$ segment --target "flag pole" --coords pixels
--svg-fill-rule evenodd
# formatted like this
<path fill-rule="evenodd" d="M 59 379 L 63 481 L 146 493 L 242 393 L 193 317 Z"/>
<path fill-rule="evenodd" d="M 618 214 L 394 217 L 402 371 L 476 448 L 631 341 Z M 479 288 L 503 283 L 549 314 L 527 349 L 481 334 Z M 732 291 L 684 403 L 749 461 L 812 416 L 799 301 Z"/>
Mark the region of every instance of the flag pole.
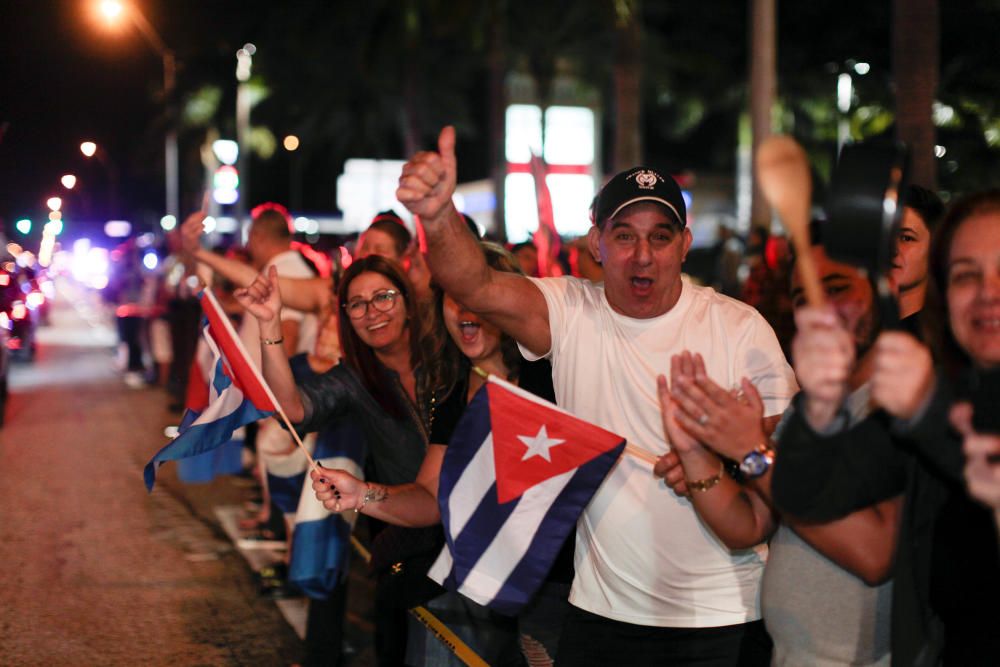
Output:
<path fill-rule="evenodd" d="M 626 441 L 624 451 L 629 454 L 639 459 L 647 462 L 655 466 L 658 461 L 660 456 L 651 451 Z M 472 367 L 473 372 L 488 382 L 490 381 L 507 384 L 515 388 L 517 387 L 489 373 L 483 369 L 477 366 Z M 531 397 L 544 402 L 548 405 L 548 401 L 535 397 Z M 562 411 L 567 412 L 557 406 L 553 406 Z"/>
<path fill-rule="evenodd" d="M 265 391 L 266 395 L 286 426 L 294 441 L 305 455 L 311 468 L 316 468 L 316 462 L 305 446 L 270 387 L 240 339 L 228 318 L 223 316 L 220 320 L 221 325 L 225 328 L 238 349 L 247 361 L 250 368 Z M 206 296 L 213 304 L 217 312 L 224 312 L 210 287 L 206 286 L 204 292 Z"/>
<path fill-rule="evenodd" d="M 424 606 L 420 605 L 409 609 L 409 613 L 426 627 L 431 634 L 445 645 L 452 653 L 457 658 L 470 667 L 490 667 L 487 663 L 470 647 L 439 619 Z M 366 564 L 370 564 L 372 556 L 369 550 L 352 534 L 349 539 L 352 546 Z"/>
<path fill-rule="evenodd" d="M 278 413 L 295 442 L 305 455 L 311 468 L 318 467 L 316 462 L 306 447 L 292 424 L 279 403 L 274 403 Z M 264 385 L 270 394 L 270 389 L 265 383 Z"/>

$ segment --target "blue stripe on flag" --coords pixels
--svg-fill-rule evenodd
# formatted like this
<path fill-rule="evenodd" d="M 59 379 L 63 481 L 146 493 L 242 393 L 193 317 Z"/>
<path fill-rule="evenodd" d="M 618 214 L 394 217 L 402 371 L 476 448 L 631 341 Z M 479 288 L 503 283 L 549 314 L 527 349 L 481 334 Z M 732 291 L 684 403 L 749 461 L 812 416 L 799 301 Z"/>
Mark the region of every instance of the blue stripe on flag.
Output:
<path fill-rule="evenodd" d="M 224 365 L 221 357 L 216 363 L 213 375 L 212 383 L 216 394 L 221 394 L 232 385 L 232 380 L 224 373 Z"/>
<path fill-rule="evenodd" d="M 326 599 L 346 574 L 350 556 L 350 537 L 353 527 L 351 522 L 342 515 L 330 513 L 317 499 L 309 481 L 305 479 L 297 509 L 288 578 L 290 583 L 296 586 L 312 599 Z M 362 467 L 366 450 L 363 432 L 353 421 L 342 420 L 333 422 L 317 435 L 313 457 L 327 466 L 344 469 L 359 478 L 363 477 Z"/>
<path fill-rule="evenodd" d="M 178 428 L 178 434 L 183 433 L 200 417 L 202 413 L 198 411 L 189 408 L 185 410 L 180 424 Z"/>
<path fill-rule="evenodd" d="M 248 400 L 244 399 L 234 411 L 216 420 L 193 424 L 183 433 L 163 447 L 146 465 L 144 471 L 144 479 L 148 491 L 152 491 L 155 480 L 156 469 L 162 462 L 179 459 L 203 453 L 228 442 L 237 428 L 248 423 L 269 416 L 271 412 L 261 411 Z"/>
<path fill-rule="evenodd" d="M 293 536 L 291 561 L 288 576 L 289 581 L 309 597 L 315 599 L 325 599 L 348 570 L 350 552 L 348 548 L 352 526 L 338 514 L 332 514 L 324 519 L 297 524 Z"/>
<path fill-rule="evenodd" d="M 267 472 L 267 482 L 272 502 L 285 514 L 291 514 L 296 511 L 301 493 L 306 477 L 306 472 L 302 472 L 289 476 L 277 475 Z"/>
<path fill-rule="evenodd" d="M 449 500 L 452 492 L 465 469 L 475 456 L 483 442 L 491 431 L 488 396 L 487 392 L 480 390 L 466 408 L 454 431 L 448 449 L 448 455 L 443 462 L 439 475 L 439 495 L 438 500 L 440 507 L 442 524 L 446 526 L 450 524 Z"/>
<path fill-rule="evenodd" d="M 608 470 L 621 453 L 620 447 L 599 456 L 580 467 L 555 501 L 541 523 L 525 555 L 514 568 L 489 607 L 503 614 L 516 615 L 531 599 L 547 576 L 556 557 L 571 532 L 575 530 L 577 518 L 593 496 L 594 490 L 604 479 Z"/>
<path fill-rule="evenodd" d="M 492 543 L 499 527 L 503 524 L 518 505 L 520 499 L 503 504 L 497 501 L 496 483 L 494 483 L 487 492 L 459 535 L 449 544 L 454 562 L 451 578 L 457 586 L 461 586 L 481 556 Z"/>

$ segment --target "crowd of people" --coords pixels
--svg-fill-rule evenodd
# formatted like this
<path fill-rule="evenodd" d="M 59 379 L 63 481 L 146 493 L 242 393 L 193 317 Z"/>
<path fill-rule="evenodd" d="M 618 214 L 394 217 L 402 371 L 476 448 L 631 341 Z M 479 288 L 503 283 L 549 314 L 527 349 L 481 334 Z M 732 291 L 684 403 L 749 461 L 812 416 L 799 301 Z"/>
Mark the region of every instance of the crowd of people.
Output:
<path fill-rule="evenodd" d="M 560 277 L 537 277 L 537 259 L 526 245 L 511 251 L 480 237 L 478 227 L 455 208 L 456 163 L 453 129 L 444 128 L 436 151 L 419 152 L 403 167 L 396 199 L 420 220 L 427 245 L 422 253 L 398 215 L 381 213 L 360 237 L 350 266 L 326 266 L 293 244 L 287 212 L 273 206 L 254 211 L 245 261 L 201 248 L 203 214 L 189 216 L 174 240 L 182 260 L 230 282 L 241 335 L 286 414 L 300 432 L 332 432 L 365 444 L 359 470 L 316 465 L 305 483 L 329 512 L 367 516 L 376 583 L 375 630 L 379 665 L 461 664 L 405 612 L 418 604 L 437 614 L 489 665 L 974 665 L 995 663 L 1000 637 L 994 631 L 1000 582 L 996 513 L 1000 503 L 1000 443 L 995 375 L 1000 364 L 1000 190 L 973 194 L 945 208 L 932 191 L 909 187 L 889 276 L 903 321 L 896 327 L 884 313 L 870 274 L 828 256 L 822 242 L 834 223 L 816 219 L 811 226 L 812 251 L 826 303 L 808 303 L 792 258 L 760 256 L 738 301 L 682 273 L 692 240 L 684 198 L 672 177 L 642 166 L 615 175 L 594 197 L 590 234 L 569 246 L 577 258 Z M 597 490 L 530 605 L 513 619 L 430 582 L 425 573 L 444 542 L 437 493 L 442 462 L 464 408 L 484 383 L 483 372 L 502 378 L 658 455 L 656 463 L 624 453 Z M 341 579 L 310 605 L 309 664 L 339 664 L 345 580 Z M 273 419 L 257 427 L 256 450 L 261 479 L 296 451 L 292 437 Z M 264 526 L 274 508 L 290 517 L 296 504 L 266 501 L 244 527 Z M 762 304 L 787 304 L 777 315 Z"/>

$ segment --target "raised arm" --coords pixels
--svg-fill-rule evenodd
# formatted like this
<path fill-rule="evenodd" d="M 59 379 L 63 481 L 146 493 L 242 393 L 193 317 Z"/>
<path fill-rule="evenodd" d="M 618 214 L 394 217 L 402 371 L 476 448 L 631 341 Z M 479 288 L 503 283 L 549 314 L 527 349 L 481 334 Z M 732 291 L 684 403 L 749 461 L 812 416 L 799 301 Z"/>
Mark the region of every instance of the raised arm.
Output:
<path fill-rule="evenodd" d="M 241 287 L 249 286 L 258 277 L 258 272 L 249 264 L 219 255 L 202 247 L 200 240 L 204 231 L 205 213 L 197 212 L 190 215 L 181 226 L 181 236 L 184 252 L 198 262 L 207 266 L 213 271 Z M 329 278 L 291 278 L 279 277 L 279 286 L 281 291 L 283 304 L 292 309 L 307 312 L 317 312 L 332 299 Z"/>
<path fill-rule="evenodd" d="M 455 132 L 451 126 L 442 129 L 438 143 L 438 152 L 419 152 L 403 168 L 396 198 L 419 218 L 424 228 L 428 246 L 428 259 L 434 279 L 455 299 L 516 339 L 531 351 L 539 355 L 547 353 L 551 345 L 547 305 L 541 292 L 529 279 L 516 274 L 495 271 L 489 268 L 475 238 L 469 231 L 452 201 L 456 183 Z"/>
<path fill-rule="evenodd" d="M 282 408 L 291 422 L 296 423 L 302 421 L 305 415 L 304 408 L 291 371 L 285 351 L 281 343 L 283 338 L 280 317 L 282 304 L 276 269 L 272 265 L 266 275 L 260 274 L 248 287 L 237 289 L 233 295 L 245 309 L 258 320 L 261 340 L 262 370 L 264 377 Z"/>

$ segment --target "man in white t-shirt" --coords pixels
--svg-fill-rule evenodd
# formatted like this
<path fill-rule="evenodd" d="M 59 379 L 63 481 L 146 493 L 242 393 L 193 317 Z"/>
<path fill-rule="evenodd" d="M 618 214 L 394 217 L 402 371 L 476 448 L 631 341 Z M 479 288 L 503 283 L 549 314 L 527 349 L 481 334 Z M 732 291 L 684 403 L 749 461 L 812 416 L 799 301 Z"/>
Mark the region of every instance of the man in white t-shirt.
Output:
<path fill-rule="evenodd" d="M 279 276 L 287 278 L 315 278 L 316 274 L 300 253 L 291 246 L 291 221 L 283 207 L 275 204 L 265 204 L 255 208 L 245 247 L 254 268 L 265 273 L 271 266 L 275 266 Z M 283 346 L 289 357 L 300 352 L 311 352 L 316 339 L 317 323 L 315 315 L 284 307 L 281 314 Z M 245 346 L 259 365 L 260 359 L 259 328 L 254 317 L 243 317 L 239 333 Z"/>
<path fill-rule="evenodd" d="M 517 339 L 525 357 L 551 359 L 557 404 L 577 415 L 626 437 L 633 444 L 662 456 L 668 452 L 657 395 L 657 376 L 670 373 L 671 356 L 686 350 L 702 353 L 710 377 L 723 386 L 736 387 L 743 376 L 749 378 L 762 394 L 768 417 L 780 415 L 795 390 L 795 380 L 771 328 L 754 309 L 682 279 L 681 266 L 691 243 L 683 197 L 675 181 L 651 169 L 636 168 L 615 176 L 595 198 L 587 248 L 604 269 L 604 284 L 572 278 L 533 279 L 489 270 L 451 201 L 456 175 L 453 128 L 442 130 L 438 152 L 417 153 L 404 167 L 396 197 L 422 220 L 427 236 L 431 269 L 436 281 L 452 296 Z M 760 621 L 759 586 L 767 548 L 729 551 L 700 519 L 688 499 L 675 495 L 653 472 L 649 463 L 625 454 L 613 468 L 578 522 L 574 580 L 570 598 L 573 608 L 563 632 L 556 664 L 680 664 L 719 665 L 768 664 L 770 645 Z"/>

